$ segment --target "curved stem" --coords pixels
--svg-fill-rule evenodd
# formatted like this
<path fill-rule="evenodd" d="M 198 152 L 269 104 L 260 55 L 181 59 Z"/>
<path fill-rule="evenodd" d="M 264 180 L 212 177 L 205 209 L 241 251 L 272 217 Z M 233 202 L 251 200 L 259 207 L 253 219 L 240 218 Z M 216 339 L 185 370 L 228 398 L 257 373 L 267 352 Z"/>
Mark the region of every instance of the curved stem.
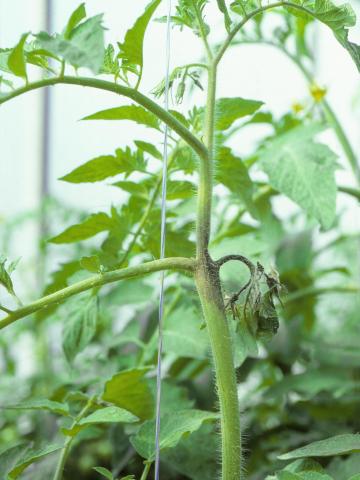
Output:
<path fill-rule="evenodd" d="M 255 265 L 247 258 L 242 255 L 234 254 L 230 254 L 232 255 L 227 255 L 221 258 L 215 262 L 219 267 L 230 261 L 239 261 L 247 266 L 252 275 L 255 271 Z"/>
<path fill-rule="evenodd" d="M 171 269 L 182 270 L 193 272 L 195 268 L 195 260 L 181 257 L 171 257 L 163 259 L 148 262 L 138 265 L 113 271 L 95 275 L 87 279 L 74 284 L 44 297 L 36 301 L 14 311 L 9 315 L 0 321 L 0 330 L 20 319 L 47 307 L 53 304 L 60 303 L 64 301 L 68 298 L 79 293 L 98 287 L 121 280 L 132 278 L 159 271 Z"/>
<path fill-rule="evenodd" d="M 62 480 L 65 465 L 72 445 L 74 438 L 75 440 L 75 435 L 73 436 L 69 436 L 66 441 L 60 455 L 57 465 L 53 480 Z M 71 429 L 75 427 L 79 422 L 87 413 L 91 407 L 93 403 L 94 398 L 90 398 L 84 407 L 77 416 L 72 424 Z"/>
<path fill-rule="evenodd" d="M 180 122 L 170 113 L 165 110 L 155 102 L 138 91 L 134 89 L 103 80 L 85 77 L 80 77 L 65 76 L 41 80 L 37 82 L 30 83 L 23 87 L 13 91 L 4 97 L 0 97 L 0 105 L 14 98 L 30 91 L 58 84 L 65 84 L 76 85 L 86 87 L 90 87 L 115 93 L 129 98 L 156 115 L 159 119 L 165 123 L 183 139 L 199 156 L 203 160 L 207 158 L 207 150 L 204 144 L 195 136 Z"/>

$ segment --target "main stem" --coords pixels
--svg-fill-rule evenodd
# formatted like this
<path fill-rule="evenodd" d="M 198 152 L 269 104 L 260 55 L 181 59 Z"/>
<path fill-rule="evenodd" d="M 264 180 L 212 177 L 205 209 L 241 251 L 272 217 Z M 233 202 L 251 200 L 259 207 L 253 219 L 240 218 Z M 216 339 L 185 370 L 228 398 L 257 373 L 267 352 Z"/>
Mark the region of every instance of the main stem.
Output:
<path fill-rule="evenodd" d="M 221 480 L 241 480 L 241 443 L 240 416 L 231 337 L 224 306 L 219 275 L 219 267 L 212 260 L 208 252 L 211 224 L 211 213 L 213 178 L 214 160 L 214 135 L 216 84 L 216 66 L 212 61 L 208 71 L 208 92 L 206 109 L 204 138 L 208 151 L 208 162 L 201 162 L 199 173 L 198 209 L 197 220 L 197 268 L 195 274 L 195 279 L 210 340 L 220 409 L 221 443 Z"/>

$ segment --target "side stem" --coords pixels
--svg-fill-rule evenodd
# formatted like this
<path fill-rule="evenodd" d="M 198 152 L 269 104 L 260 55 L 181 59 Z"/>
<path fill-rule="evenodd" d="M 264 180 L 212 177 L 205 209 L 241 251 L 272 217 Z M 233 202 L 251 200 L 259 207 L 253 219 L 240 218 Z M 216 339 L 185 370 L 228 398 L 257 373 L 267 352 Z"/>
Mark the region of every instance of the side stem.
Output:
<path fill-rule="evenodd" d="M 62 450 L 61 451 L 59 459 L 57 465 L 53 480 L 62 480 L 63 476 L 64 468 L 75 436 L 69 436 L 66 441 Z M 90 409 L 93 403 L 93 398 L 90 398 L 84 407 L 77 416 L 72 424 L 71 428 L 74 428 L 78 423 L 87 413 Z"/>

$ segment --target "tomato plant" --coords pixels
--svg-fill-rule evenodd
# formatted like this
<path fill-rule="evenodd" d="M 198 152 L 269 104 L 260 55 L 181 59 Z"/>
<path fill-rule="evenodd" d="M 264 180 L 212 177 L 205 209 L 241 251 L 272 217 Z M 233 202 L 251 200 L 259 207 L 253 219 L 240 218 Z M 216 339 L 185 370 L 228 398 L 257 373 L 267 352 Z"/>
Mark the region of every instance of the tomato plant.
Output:
<path fill-rule="evenodd" d="M 102 212 L 64 211 L 53 206 L 49 215 L 51 232 L 45 256 L 57 259 L 52 246 L 65 245 L 66 261 L 50 268 L 51 274 L 42 296 L 28 303 L 20 299 L 12 275 L 18 264 L 3 257 L 0 264 L 0 282 L 8 295 L 0 305 L 3 357 L 7 373 L 0 385 L 3 395 L 1 479 L 81 478 L 148 479 L 154 459 L 157 280 L 156 272 L 166 271 L 166 303 L 164 325 L 164 371 L 160 443 L 163 478 L 204 480 L 277 479 L 357 479 L 360 471 L 359 405 L 357 400 L 360 370 L 358 308 L 358 232 L 348 234 L 336 205 L 337 195 L 347 197 L 346 210 L 356 209 L 360 198 L 358 160 L 344 130 L 313 74 L 313 53 L 309 41 L 315 21 L 325 24 L 360 71 L 360 47 L 349 39 L 349 28 L 355 25 L 355 16 L 350 4 L 336 5 L 328 0 L 279 1 L 266 4 L 253 0 L 217 1 L 218 15 L 223 21 L 223 41 L 216 45 L 212 36 L 214 26 L 207 23 L 208 0 L 178 0 L 171 19 L 173 28 L 190 29 L 204 48 L 204 58 L 172 69 L 169 85 L 178 106 L 168 111 L 161 106 L 166 83 L 162 79 L 148 96 L 140 92 L 144 71 L 144 44 L 147 27 L 156 14 L 161 0 L 153 0 L 116 45 L 105 45 L 102 14 L 88 17 L 83 3 L 72 14 L 61 33 L 25 33 L 13 48 L 0 49 L 1 88 L 0 105 L 34 90 L 57 85 L 72 85 L 114 93 L 115 106 L 84 116 L 83 121 L 132 121 L 144 126 L 144 139 L 89 160 L 59 179 L 72 185 L 107 181 L 127 194 L 127 200 Z M 278 119 L 261 100 L 217 96 L 217 74 L 223 58 L 232 47 L 256 43 L 278 48 L 294 63 L 309 84 L 309 98 Z M 9 380 L 17 368 L 9 345 L 17 345 L 20 334 L 31 330 L 40 359 L 38 372 L 15 392 Z M 165 126 L 170 128 L 167 189 L 168 208 L 166 258 L 160 259 L 160 198 L 162 179 L 160 143 Z M 258 124 L 268 127 L 251 154 L 242 158 L 230 146 Z M 342 165 L 352 173 L 353 185 L 336 184 L 337 154 L 321 138 L 326 129 L 337 137 Z M 190 101 L 193 88 L 204 90 L 206 101 L 181 113 L 179 105 L 184 98 Z M 289 199 L 297 206 L 289 217 L 276 208 L 277 197 Z M 31 79 L 34 65 L 43 72 L 40 80 Z M 158 135 L 158 143 L 148 139 L 146 127 Z M 16 228 L 9 230 L 6 243 L 16 232 Z M 28 422 L 23 436 L 21 421 Z M 60 324 L 62 349 L 58 349 Z"/>

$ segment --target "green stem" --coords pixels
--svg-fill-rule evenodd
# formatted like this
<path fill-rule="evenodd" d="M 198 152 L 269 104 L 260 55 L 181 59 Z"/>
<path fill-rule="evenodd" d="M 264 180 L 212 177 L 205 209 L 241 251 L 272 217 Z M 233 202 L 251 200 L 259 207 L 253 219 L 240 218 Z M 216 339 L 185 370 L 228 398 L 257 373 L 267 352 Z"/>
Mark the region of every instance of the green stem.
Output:
<path fill-rule="evenodd" d="M 241 442 L 240 413 L 238 398 L 231 337 L 225 311 L 219 277 L 218 268 L 207 264 L 200 267 L 195 276 L 198 293 L 200 298 L 210 340 L 220 409 L 221 427 L 221 452 L 222 480 L 241 480 L 241 457 L 242 453 Z"/>
<path fill-rule="evenodd" d="M 57 465 L 53 480 L 62 480 L 64 469 L 71 447 L 76 435 L 72 436 L 69 436 L 66 441 L 60 455 Z M 94 398 L 91 398 L 77 416 L 72 424 L 71 429 L 75 427 L 79 422 L 87 413 L 93 404 Z"/>
<path fill-rule="evenodd" d="M 213 57 L 213 55 L 208 42 L 205 27 L 197 2 L 197 0 L 192 0 L 192 2 L 197 20 L 198 25 L 201 39 L 202 39 L 206 52 L 207 52 L 208 60 L 211 61 Z"/>
<path fill-rule="evenodd" d="M 140 480 L 146 480 L 150 471 L 150 470 L 152 463 L 153 462 L 147 461 L 145 463 L 145 467 L 141 476 Z"/>
<path fill-rule="evenodd" d="M 207 157 L 207 150 L 203 143 L 195 136 L 180 122 L 170 113 L 165 110 L 155 102 L 138 91 L 134 89 L 120 85 L 111 82 L 93 78 L 65 76 L 46 79 L 31 83 L 23 87 L 13 91 L 4 97 L 0 97 L 0 105 L 12 99 L 25 93 L 45 87 L 60 84 L 65 84 L 76 85 L 86 87 L 90 87 L 115 93 L 129 98 L 156 115 L 159 119 L 165 123 L 174 131 L 199 155 L 200 159 L 204 161 Z"/>
<path fill-rule="evenodd" d="M 288 304 L 294 301 L 311 296 L 317 296 L 330 293 L 353 293 L 358 294 L 360 291 L 360 285 L 333 285 L 335 286 L 323 287 L 310 287 L 299 290 L 291 293 L 286 296 L 284 304 Z"/>
<path fill-rule="evenodd" d="M 195 275 L 196 284 L 209 336 L 212 353 L 220 409 L 221 437 L 222 446 L 221 451 L 221 480 L 241 480 L 241 447 L 240 414 L 237 392 L 232 343 L 223 300 L 219 276 L 219 266 L 211 260 L 208 250 L 211 226 L 211 215 L 214 161 L 214 138 L 216 87 L 216 65 L 210 62 L 208 72 L 208 87 L 204 131 L 204 136 L 208 154 L 207 161 L 200 162 L 199 171 L 198 204 L 197 215 L 197 256 L 198 264 Z"/>
<path fill-rule="evenodd" d="M 212 193 L 213 183 L 214 144 L 215 101 L 216 97 L 216 67 L 209 66 L 208 75 L 208 87 L 206 108 L 204 132 L 204 136 L 208 154 L 206 161 L 200 163 L 199 168 L 198 202 L 197 213 L 197 256 L 199 259 L 203 257 L 208 248 L 211 226 Z"/>
<path fill-rule="evenodd" d="M 170 257 L 163 259 L 153 261 L 130 267 L 95 275 L 87 279 L 74 284 L 44 297 L 36 301 L 16 310 L 0 321 L 0 330 L 20 319 L 47 307 L 54 304 L 60 303 L 72 296 L 85 291 L 111 283 L 116 282 L 120 280 L 132 278 L 159 271 L 171 269 L 190 271 L 194 271 L 195 265 L 195 260 L 181 257 Z"/>

